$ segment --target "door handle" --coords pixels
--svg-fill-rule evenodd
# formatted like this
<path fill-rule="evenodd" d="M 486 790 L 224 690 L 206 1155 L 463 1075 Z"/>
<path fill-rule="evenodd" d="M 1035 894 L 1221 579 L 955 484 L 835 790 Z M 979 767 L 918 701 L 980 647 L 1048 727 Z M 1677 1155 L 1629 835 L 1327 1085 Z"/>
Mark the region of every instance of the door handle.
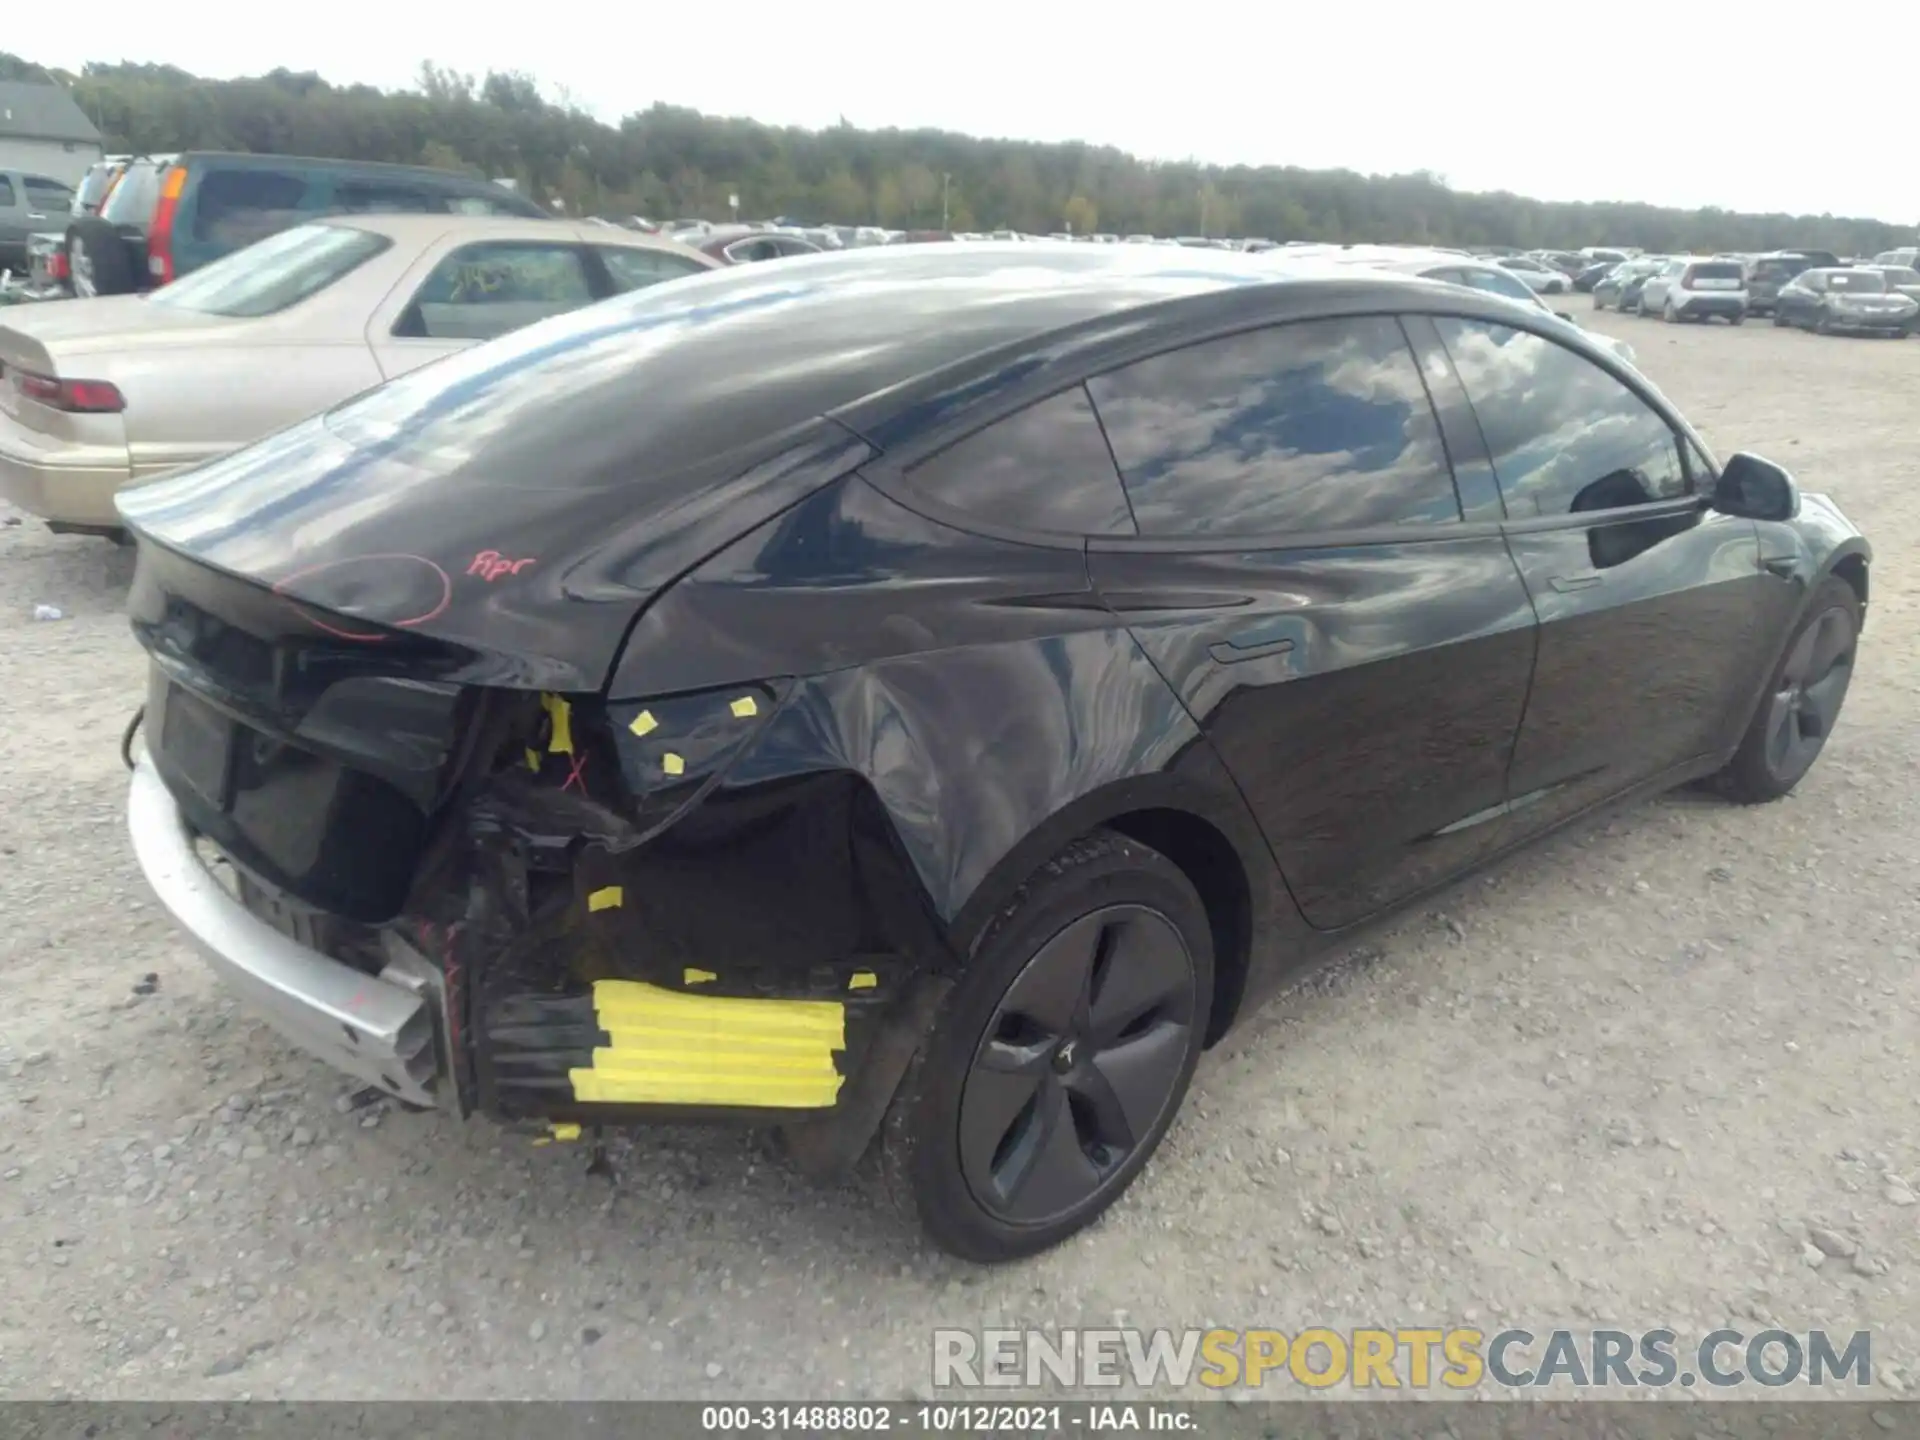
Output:
<path fill-rule="evenodd" d="M 1759 563 L 1761 568 L 1776 576 L 1785 579 L 1792 579 L 1798 569 L 1798 558 L 1791 556 L 1763 556 Z"/>
<path fill-rule="evenodd" d="M 1216 642 L 1210 645 L 1209 653 L 1216 662 L 1224 665 L 1287 654 L 1293 650 L 1294 642 L 1290 639 L 1277 639 L 1243 645 L 1230 641 Z"/>
<path fill-rule="evenodd" d="M 1604 577 L 1597 573 L 1589 573 L 1579 575 L 1551 577 L 1549 584 L 1556 592 L 1571 593 L 1598 587 L 1603 583 Z"/>

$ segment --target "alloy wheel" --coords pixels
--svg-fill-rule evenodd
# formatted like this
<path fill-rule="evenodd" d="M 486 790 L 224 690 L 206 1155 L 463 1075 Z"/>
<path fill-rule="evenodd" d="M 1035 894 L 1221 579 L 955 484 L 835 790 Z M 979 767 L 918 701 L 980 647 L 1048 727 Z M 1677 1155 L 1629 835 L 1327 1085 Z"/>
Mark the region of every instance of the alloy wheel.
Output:
<path fill-rule="evenodd" d="M 1806 626 L 1790 651 L 1769 702 L 1764 755 L 1768 770 L 1779 780 L 1795 780 L 1811 766 L 1835 725 L 1850 681 L 1854 650 L 1854 625 L 1850 612 L 1837 606 L 1822 613 Z"/>
<path fill-rule="evenodd" d="M 1022 969 L 999 1002 L 963 1086 L 959 1114 L 960 1169 L 978 1204 L 1004 1222 L 1027 1226 L 1046 1224 L 1091 1204 L 1120 1174 L 1130 1156 L 1153 1136 L 1179 1086 L 1195 1039 L 1196 975 L 1193 959 L 1176 926 L 1158 912 L 1135 904 L 1091 911 L 1055 934 Z"/>

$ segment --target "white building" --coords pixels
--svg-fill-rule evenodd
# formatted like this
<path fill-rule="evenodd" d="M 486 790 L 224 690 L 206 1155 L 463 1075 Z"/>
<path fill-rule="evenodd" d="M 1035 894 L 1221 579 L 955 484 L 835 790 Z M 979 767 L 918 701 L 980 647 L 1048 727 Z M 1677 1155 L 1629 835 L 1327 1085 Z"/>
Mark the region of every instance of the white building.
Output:
<path fill-rule="evenodd" d="M 102 157 L 102 136 L 64 87 L 54 84 L 0 81 L 0 172 L 15 171 L 44 176 L 76 187 L 90 165 Z"/>

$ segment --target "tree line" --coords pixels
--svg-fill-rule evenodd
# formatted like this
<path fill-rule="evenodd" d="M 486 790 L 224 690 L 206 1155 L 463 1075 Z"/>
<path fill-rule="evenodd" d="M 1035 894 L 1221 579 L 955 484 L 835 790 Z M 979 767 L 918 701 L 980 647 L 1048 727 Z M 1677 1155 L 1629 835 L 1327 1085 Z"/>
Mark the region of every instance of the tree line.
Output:
<path fill-rule="evenodd" d="M 742 217 L 922 228 L 1253 236 L 1284 240 L 1571 248 L 1591 244 L 1635 245 L 1657 252 L 1704 252 L 1806 245 L 1857 255 L 1911 242 L 1914 226 L 1861 218 L 1674 209 L 1627 202 L 1546 202 L 1512 194 L 1456 192 L 1431 172 L 1371 177 L 1350 171 L 1148 162 L 1100 145 L 979 138 L 932 130 L 778 127 L 657 103 L 609 125 L 518 71 L 471 77 L 426 63 L 413 88 L 392 93 L 282 69 L 260 77 L 213 82 L 162 64 L 89 64 L 75 76 L 0 53 L 0 79 L 44 79 L 67 85 L 114 151 L 233 150 L 414 163 L 515 180 L 538 200 L 561 200 L 571 213 L 725 219 L 734 195 Z"/>

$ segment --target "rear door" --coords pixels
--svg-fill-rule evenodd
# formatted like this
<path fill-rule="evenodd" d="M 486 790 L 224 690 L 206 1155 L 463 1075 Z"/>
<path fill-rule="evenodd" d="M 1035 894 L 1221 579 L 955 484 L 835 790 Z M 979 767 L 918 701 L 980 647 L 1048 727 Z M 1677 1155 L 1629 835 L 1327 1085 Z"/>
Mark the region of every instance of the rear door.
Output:
<path fill-rule="evenodd" d="M 607 291 L 600 266 L 589 263 L 584 247 L 556 225 L 556 240 L 503 240 L 476 242 L 433 251 L 374 315 L 367 336 L 384 374 L 390 378 L 477 343 L 502 336 L 526 325 L 591 303 Z"/>
<path fill-rule="evenodd" d="M 1526 593 L 1500 534 L 1498 501 L 1483 459 L 1459 455 L 1467 497 L 1464 518 L 1441 428 L 1402 326 L 1390 315 L 1292 322 L 1181 348 L 1091 380 L 1088 386 L 1122 472 L 1140 538 L 1094 538 L 1088 546 L 1092 580 L 1187 706 L 1240 785 L 1309 923 L 1339 928 L 1457 872 L 1497 846 L 1504 832 L 1505 779 L 1533 661 L 1534 624 Z"/>
<path fill-rule="evenodd" d="M 1769 589 L 1781 583 L 1762 569 L 1754 524 L 1704 508 L 1699 495 L 1707 462 L 1647 399 L 1610 371 L 1549 336 L 1479 320 L 1442 317 L 1434 326 L 1477 418 L 1509 517 L 1506 534 L 1539 620 L 1539 655 L 1508 783 L 1517 824 L 1536 829 L 1730 743 L 1730 733 L 1773 643 Z"/>

